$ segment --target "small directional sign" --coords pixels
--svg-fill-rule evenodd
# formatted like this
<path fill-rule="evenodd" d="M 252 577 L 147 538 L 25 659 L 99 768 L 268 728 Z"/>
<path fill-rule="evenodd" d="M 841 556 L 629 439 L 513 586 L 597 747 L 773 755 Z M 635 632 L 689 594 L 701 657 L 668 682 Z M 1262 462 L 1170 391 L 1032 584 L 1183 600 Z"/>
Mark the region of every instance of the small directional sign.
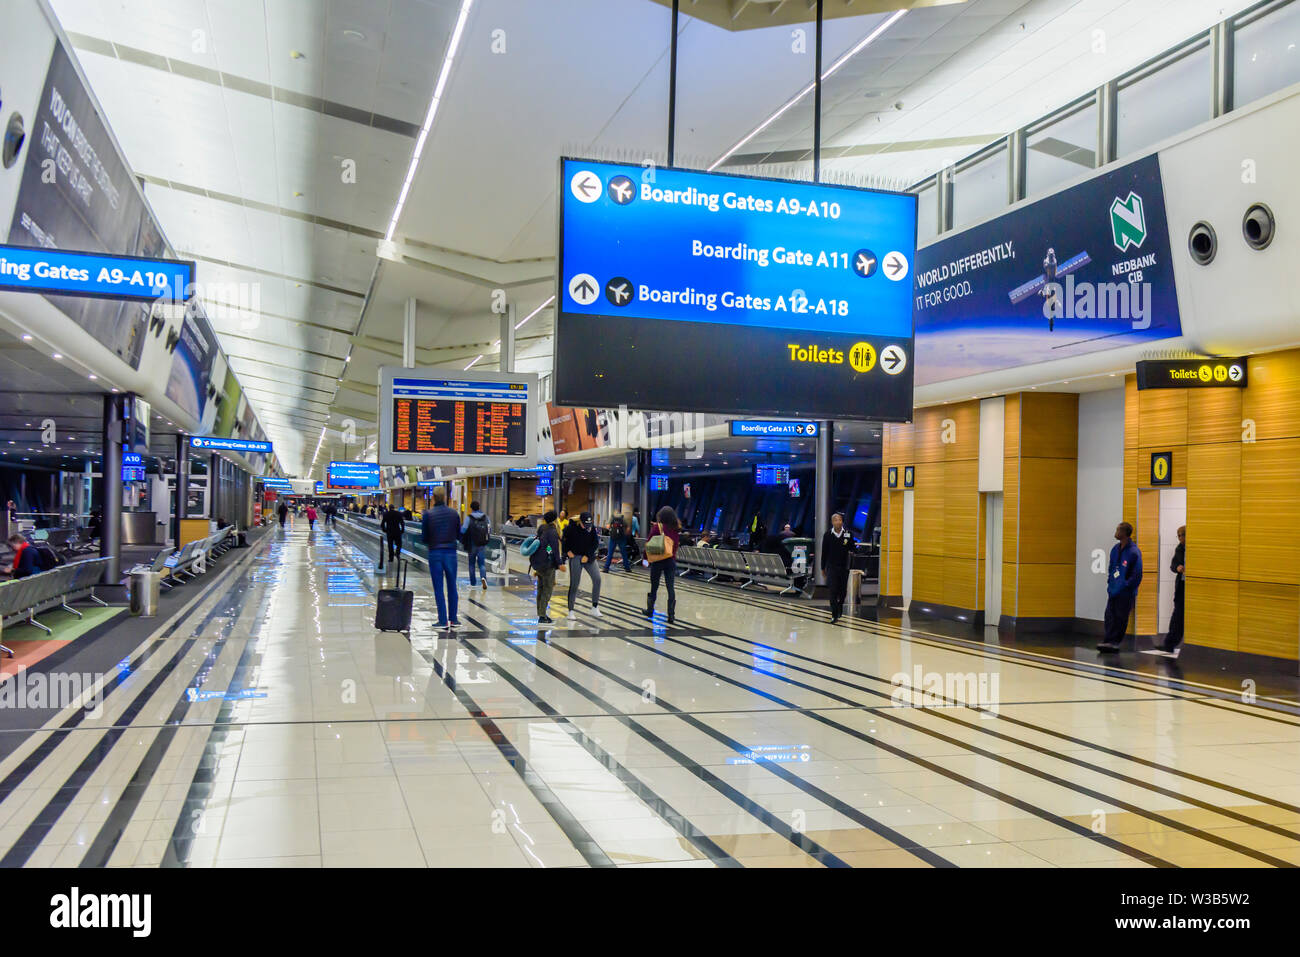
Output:
<path fill-rule="evenodd" d="M 614 277 L 605 285 L 605 295 L 609 302 L 618 307 L 625 307 L 635 299 L 634 288 L 632 281 L 624 277 Z"/>
<path fill-rule="evenodd" d="M 901 346 L 894 344 L 889 344 L 881 351 L 879 361 L 886 373 L 890 375 L 897 375 L 905 369 L 907 364 L 907 356 L 905 351 Z"/>
<path fill-rule="evenodd" d="M 602 193 L 600 177 L 589 170 L 580 170 L 571 179 L 570 188 L 575 198 L 584 203 L 592 203 L 598 201 Z"/>
<path fill-rule="evenodd" d="M 594 277 L 585 273 L 580 273 L 573 276 L 570 280 L 568 290 L 571 298 L 580 305 L 589 305 L 595 301 L 600 291 L 600 285 Z"/>
<path fill-rule="evenodd" d="M 866 248 L 857 250 L 854 254 L 852 265 L 856 274 L 863 278 L 868 278 L 876 272 L 878 265 L 878 260 L 874 252 Z"/>
<path fill-rule="evenodd" d="M 886 277 L 894 281 L 900 281 L 908 275 L 909 267 L 908 260 L 902 253 L 895 251 L 887 254 L 884 259 L 883 266 Z"/>
<path fill-rule="evenodd" d="M 1172 451 L 1151 453 L 1151 464 L 1150 485 L 1155 486 L 1167 486 L 1172 484 Z"/>
<path fill-rule="evenodd" d="M 898 466 L 892 466 L 888 468 L 888 488 L 898 488 Z"/>
<path fill-rule="evenodd" d="M 914 488 L 915 470 L 914 466 L 906 466 L 904 469 L 903 482 L 905 488 Z"/>

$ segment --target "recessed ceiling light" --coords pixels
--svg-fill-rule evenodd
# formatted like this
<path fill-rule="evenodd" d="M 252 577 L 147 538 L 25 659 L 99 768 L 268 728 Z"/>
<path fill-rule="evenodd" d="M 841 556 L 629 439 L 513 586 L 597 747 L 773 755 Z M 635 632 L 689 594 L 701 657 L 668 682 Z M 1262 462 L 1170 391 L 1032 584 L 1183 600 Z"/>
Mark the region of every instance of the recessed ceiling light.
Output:
<path fill-rule="evenodd" d="M 366 38 L 365 34 L 358 30 L 349 28 L 342 31 L 342 36 L 355 40 L 365 40 Z"/>
<path fill-rule="evenodd" d="M 54 353 L 52 356 L 53 359 L 58 360 L 62 359 L 63 357 L 62 355 L 58 353 Z"/>
<path fill-rule="evenodd" d="M 29 334 L 22 334 L 22 341 L 31 341 L 33 337 Z"/>
<path fill-rule="evenodd" d="M 97 375 L 93 374 L 91 374 L 87 377 L 92 381 L 97 380 Z"/>

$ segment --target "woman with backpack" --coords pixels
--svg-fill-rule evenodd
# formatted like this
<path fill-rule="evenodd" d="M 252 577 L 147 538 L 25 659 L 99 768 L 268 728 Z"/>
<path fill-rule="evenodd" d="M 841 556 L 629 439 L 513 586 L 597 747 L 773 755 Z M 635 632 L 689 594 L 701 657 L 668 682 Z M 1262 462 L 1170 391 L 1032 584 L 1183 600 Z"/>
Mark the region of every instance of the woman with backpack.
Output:
<path fill-rule="evenodd" d="M 668 599 L 667 618 L 669 623 L 675 622 L 675 603 L 676 556 L 680 537 L 680 522 L 676 513 L 671 507 L 665 506 L 657 512 L 656 521 L 647 529 L 646 562 L 650 568 L 651 583 L 645 615 L 652 618 L 660 579 L 665 578 Z"/>
<path fill-rule="evenodd" d="M 555 526 L 556 514 L 554 510 L 549 510 L 545 514 L 536 534 L 521 547 L 521 553 L 529 556 L 530 572 L 537 580 L 536 606 L 539 624 L 550 624 L 554 621 L 547 614 L 549 604 L 554 588 L 557 569 L 564 563 L 559 536 Z M 532 546 L 530 551 L 523 551 L 526 546 Z"/>
<path fill-rule="evenodd" d="M 491 522 L 481 509 L 480 504 L 476 499 L 470 503 L 470 511 L 462 523 L 462 534 L 468 557 L 470 588 L 476 585 L 476 570 L 483 589 L 487 589 L 486 570 L 486 549 L 491 533 Z"/>
<path fill-rule="evenodd" d="M 584 511 L 579 514 L 577 521 L 569 521 L 562 534 L 562 549 L 568 560 L 570 579 L 568 594 L 568 619 L 575 619 L 577 615 L 575 603 L 577 599 L 583 571 L 587 573 L 591 581 L 592 611 L 595 616 L 604 617 L 598 606 L 601 584 L 601 576 L 597 566 L 596 554 L 600 536 L 592 521 L 591 512 Z"/>

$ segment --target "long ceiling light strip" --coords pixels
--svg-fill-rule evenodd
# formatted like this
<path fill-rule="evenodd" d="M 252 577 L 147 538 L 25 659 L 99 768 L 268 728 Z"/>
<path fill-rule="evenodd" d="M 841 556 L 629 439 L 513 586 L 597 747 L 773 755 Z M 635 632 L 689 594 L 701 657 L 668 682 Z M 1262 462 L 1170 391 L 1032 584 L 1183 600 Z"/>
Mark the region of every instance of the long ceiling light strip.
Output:
<path fill-rule="evenodd" d="M 404 181 L 385 238 L 390 242 L 393 238 L 418 166 L 425 144 L 439 107 L 464 30 L 467 19 L 474 0 L 462 0 L 460 11 L 441 69 L 426 116 L 416 143 Z"/>
<path fill-rule="evenodd" d="M 810 83 L 706 169 L 710 172 L 713 171 L 815 89 L 815 83 Z M 869 45 L 909 11 L 898 10 L 838 59 L 821 76 L 823 83 L 845 64 Z"/>

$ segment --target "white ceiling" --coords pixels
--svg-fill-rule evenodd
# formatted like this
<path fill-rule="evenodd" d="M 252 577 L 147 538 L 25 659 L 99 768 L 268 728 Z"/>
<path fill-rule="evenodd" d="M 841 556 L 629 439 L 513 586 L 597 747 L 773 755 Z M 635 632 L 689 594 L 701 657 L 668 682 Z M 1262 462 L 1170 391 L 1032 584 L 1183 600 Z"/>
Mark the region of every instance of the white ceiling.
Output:
<path fill-rule="evenodd" d="M 221 289 L 205 299 L 224 347 L 289 473 L 301 475 L 344 453 L 342 431 L 351 418 L 363 447 L 372 439 L 377 367 L 400 362 L 404 302 L 418 300 L 417 358 L 423 364 L 495 366 L 501 321 L 491 310 L 492 289 L 506 288 L 522 319 L 551 296 L 556 236 L 556 163 L 560 154 L 666 161 L 670 11 L 652 0 L 476 0 L 396 232 L 398 262 L 377 258 L 462 1 L 446 0 L 50 0 L 174 247 L 198 259 L 200 282 L 256 284 L 257 310 L 220 308 Z M 823 133 L 829 173 L 859 181 L 912 183 L 1244 7 L 1242 0 L 971 0 L 910 11 L 828 79 L 824 92 Z M 710 166 L 808 84 L 813 72 L 811 24 L 803 53 L 790 25 L 731 31 L 691 17 L 684 2 L 679 45 L 677 164 Z M 809 95 L 746 144 L 729 163 L 775 175 L 806 175 L 813 104 Z M 826 21 L 823 65 L 828 67 L 890 16 L 874 13 Z M 545 309 L 519 331 L 518 369 L 549 372 L 551 316 Z M 841 147 L 890 147 L 881 153 L 834 158 Z M 355 161 L 355 183 L 342 179 L 346 160 Z"/>

